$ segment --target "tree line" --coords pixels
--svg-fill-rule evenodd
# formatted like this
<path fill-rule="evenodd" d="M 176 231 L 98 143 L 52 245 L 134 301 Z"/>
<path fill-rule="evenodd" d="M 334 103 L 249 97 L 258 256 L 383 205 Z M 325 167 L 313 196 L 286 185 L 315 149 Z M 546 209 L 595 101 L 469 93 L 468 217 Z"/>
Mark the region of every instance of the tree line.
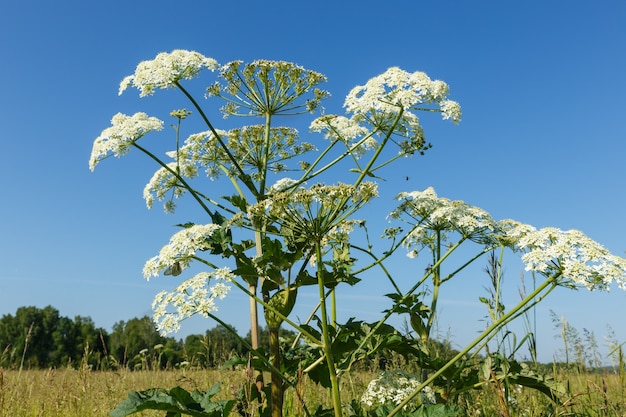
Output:
<path fill-rule="evenodd" d="M 30 306 L 18 308 L 15 315 L 7 314 L 0 317 L 0 368 L 43 368 L 86 365 L 94 369 L 106 370 L 122 367 L 133 369 L 150 369 L 187 366 L 208 368 L 220 366 L 233 356 L 244 357 L 248 352 L 245 343 L 222 325 L 207 330 L 205 334 L 193 334 L 178 340 L 160 335 L 151 319 L 147 316 L 118 322 L 113 325 L 111 333 L 96 325 L 90 317 L 76 316 L 72 319 L 60 315 L 58 310 L 51 306 L 43 308 Z M 296 336 L 293 332 L 285 330 L 284 337 L 291 340 Z M 250 333 L 243 340 L 250 340 Z M 265 330 L 265 338 L 269 337 Z"/>

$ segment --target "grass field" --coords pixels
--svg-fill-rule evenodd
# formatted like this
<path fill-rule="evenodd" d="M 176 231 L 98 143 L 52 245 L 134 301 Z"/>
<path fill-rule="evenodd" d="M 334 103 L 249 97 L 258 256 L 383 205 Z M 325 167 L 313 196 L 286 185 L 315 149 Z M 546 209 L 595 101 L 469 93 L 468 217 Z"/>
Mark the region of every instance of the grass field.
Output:
<path fill-rule="evenodd" d="M 245 381 L 245 371 L 189 370 L 147 371 L 132 371 L 126 370 L 102 372 L 85 368 L 77 369 L 66 368 L 43 370 L 0 370 L 0 417 L 76 417 L 105 416 L 132 391 L 137 391 L 153 387 L 171 388 L 178 385 L 188 390 L 205 390 L 217 382 L 222 382 L 222 390 L 217 396 L 221 398 L 228 398 Z M 461 405 L 468 410 L 468 416 L 626 416 L 626 400 L 624 375 L 607 370 L 602 372 L 585 373 L 576 371 L 555 374 L 557 378 L 567 388 L 560 405 L 553 404 L 540 394 L 529 390 L 514 390 L 506 400 L 498 386 L 487 386 L 469 393 L 463 399 Z M 349 378 L 342 378 L 343 397 L 348 401 L 359 397 L 373 374 L 361 372 Z M 311 409 L 320 404 L 329 406 L 327 393 L 312 384 L 303 384 L 302 393 Z M 294 399 L 294 390 L 289 390 L 286 399 L 286 416 L 305 415 Z M 142 412 L 137 416 L 164 416 L 163 412 Z M 510 406 L 507 412 L 504 401 Z"/>

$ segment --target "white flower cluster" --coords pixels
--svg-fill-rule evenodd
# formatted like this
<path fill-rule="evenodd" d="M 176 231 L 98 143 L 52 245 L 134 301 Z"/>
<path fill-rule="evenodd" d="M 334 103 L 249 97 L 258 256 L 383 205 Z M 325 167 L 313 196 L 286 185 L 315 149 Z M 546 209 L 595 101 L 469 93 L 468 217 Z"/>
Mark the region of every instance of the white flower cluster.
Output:
<path fill-rule="evenodd" d="M 537 230 L 529 226 L 524 226 L 515 246 L 526 253 L 521 256 L 527 271 L 534 271 L 547 275 L 558 273 L 578 285 L 582 285 L 590 290 L 598 289 L 608 290 L 611 283 L 616 282 L 621 289 L 626 289 L 626 259 L 613 255 L 604 247 L 577 230 L 564 231 L 553 227 L 549 227 Z"/>
<path fill-rule="evenodd" d="M 140 90 L 140 97 L 154 94 L 155 89 L 165 89 L 175 86 L 175 83 L 183 79 L 190 79 L 196 77 L 202 70 L 207 69 L 213 71 L 219 68 L 219 65 L 215 59 L 206 57 L 199 53 L 194 51 L 180 50 L 175 50 L 170 53 L 159 53 L 154 60 L 140 62 L 136 68 L 135 73 L 124 78 L 120 84 L 119 92 L 120 96 L 129 86 L 133 86 Z"/>
<path fill-rule="evenodd" d="M 363 86 L 358 86 L 351 90 L 346 99 L 344 105 L 348 112 L 359 114 L 364 114 L 374 111 L 396 114 L 399 106 L 406 109 L 410 109 L 422 104 L 436 103 L 442 110 L 444 119 L 450 119 L 457 124 L 460 120 L 461 113 L 459 104 L 446 98 L 449 91 L 448 85 L 444 81 L 430 79 L 426 73 L 418 72 L 410 73 L 399 68 L 393 67 L 382 74 L 371 79 Z"/>
<path fill-rule="evenodd" d="M 532 226 L 511 220 L 494 221 L 486 211 L 469 205 L 461 201 L 453 201 L 438 197 L 433 188 L 429 186 L 425 191 L 403 192 L 397 197 L 402 203 L 388 216 L 393 219 L 408 218 L 404 220 L 414 226 L 404 243 L 409 250 L 408 257 L 415 258 L 421 247 L 430 242 L 433 232 L 447 232 L 454 231 L 475 242 L 491 246 L 502 245 L 523 253 L 522 258 L 527 270 L 537 272 L 547 276 L 560 275 L 562 283 L 581 285 L 590 290 L 598 289 L 608 290 L 611 283 L 617 283 L 621 288 L 626 289 L 626 259 L 612 255 L 606 248 L 576 230 L 563 231 L 557 228 L 549 227 L 538 230 Z"/>
<path fill-rule="evenodd" d="M 294 187 L 294 186 L 297 182 L 297 181 L 291 178 L 286 177 L 276 181 L 274 184 L 269 187 L 268 193 L 271 194 L 284 191 Z"/>
<path fill-rule="evenodd" d="M 161 270 L 172 267 L 176 262 L 180 266 L 181 270 L 186 268 L 189 264 L 190 258 L 194 256 L 197 251 L 210 248 L 210 244 L 207 239 L 221 226 L 212 223 L 204 225 L 194 225 L 186 228 L 174 234 L 171 238 L 169 244 L 164 246 L 158 255 L 148 260 L 144 265 L 143 274 L 146 280 L 153 276 L 158 276 Z"/>
<path fill-rule="evenodd" d="M 303 243 L 311 248 L 317 242 L 323 247 L 329 245 L 339 244 L 347 242 L 355 224 L 361 224 L 361 221 L 348 218 L 351 213 L 364 205 L 372 199 L 378 196 L 377 184 L 372 182 L 364 182 L 357 187 L 342 183 L 335 185 L 315 184 L 309 187 L 289 188 L 294 183 L 290 178 L 276 182 L 269 190 L 281 189 L 286 191 L 276 191 L 268 195 L 266 199 L 255 204 L 249 206 L 247 215 L 249 219 L 264 217 L 280 226 L 281 232 L 287 241 Z"/>
<path fill-rule="evenodd" d="M 372 137 L 368 129 L 358 123 L 355 119 L 337 115 L 325 115 L 315 119 L 311 124 L 309 129 L 313 132 L 324 133 L 324 138 L 332 140 L 338 140 L 344 143 L 351 153 L 357 157 L 362 156 L 367 150 L 375 149 L 378 145 L 377 140 Z"/>
<path fill-rule="evenodd" d="M 416 376 L 402 370 L 392 370 L 383 372 L 369 383 L 361 398 L 361 403 L 370 407 L 387 404 L 391 404 L 398 405 L 418 388 L 421 384 L 420 380 Z M 435 392 L 429 387 L 425 387 L 416 398 L 405 407 L 406 410 L 410 404 L 411 408 L 416 408 L 422 404 L 427 405 L 436 403 Z"/>
<path fill-rule="evenodd" d="M 314 86 L 326 81 L 326 77 L 322 74 L 304 68 L 291 62 L 266 60 L 256 60 L 245 64 L 241 61 L 233 61 L 221 66 L 219 75 L 223 82 L 217 82 L 208 88 L 206 93 L 207 97 L 221 97 L 228 103 L 221 109 L 225 116 L 232 115 L 296 114 L 303 112 L 312 112 L 320 106 L 320 102 L 330 94 Z M 313 96 L 302 103 L 298 103 L 298 98 L 310 92 Z"/>
<path fill-rule="evenodd" d="M 363 220 L 349 219 L 341 222 L 331 229 L 328 232 L 324 237 L 321 242 L 322 246 L 326 246 L 332 244 L 336 245 L 344 243 L 349 243 L 349 238 L 350 234 L 354 231 L 354 226 L 361 226 L 366 222 Z"/>
<path fill-rule="evenodd" d="M 399 148 L 400 155 L 412 155 L 417 152 L 422 154 L 432 146 L 426 142 L 419 119 L 413 111 L 422 111 L 441 112 L 444 120 L 449 120 L 458 123 L 461 118 L 461 109 L 458 103 L 447 98 L 449 88 L 445 82 L 437 80 L 433 81 L 423 72 L 410 73 L 394 66 L 384 73 L 369 80 L 365 85 L 356 87 L 351 90 L 344 101 L 344 107 L 349 116 L 327 115 L 322 116 L 312 122 L 310 129 L 315 132 L 323 132 L 326 138 L 343 142 L 354 157 L 361 157 L 366 151 L 377 148 L 378 143 L 374 136 L 384 136 L 392 134 L 401 139 L 395 141 Z"/>
<path fill-rule="evenodd" d="M 489 214 L 484 210 L 459 200 L 453 201 L 446 198 L 438 197 L 432 186 L 422 191 L 404 192 L 399 194 L 396 198 L 402 202 L 388 217 L 393 218 L 400 218 L 404 215 L 408 215 L 410 223 L 414 226 L 410 233 L 405 245 L 410 248 L 414 246 L 420 246 L 429 240 L 429 233 L 433 231 L 444 232 L 458 232 L 464 237 L 481 243 L 493 241 L 493 233 L 497 230 L 497 224 Z M 415 253 L 411 251 L 408 256 L 414 257 Z"/>
<path fill-rule="evenodd" d="M 152 209 L 155 199 L 161 201 L 165 198 L 167 194 L 171 189 L 173 198 L 180 198 L 187 189 L 181 187 L 177 176 L 172 173 L 176 173 L 182 177 L 191 178 L 197 176 L 197 166 L 182 159 L 177 162 L 171 162 L 167 164 L 168 169 L 162 167 L 155 172 L 144 188 L 143 195 L 145 201 L 148 209 Z M 170 213 L 174 211 L 175 206 L 172 200 L 165 204 L 165 211 Z M 171 156 L 169 152 L 167 156 Z"/>
<path fill-rule="evenodd" d="M 227 161 L 226 157 L 218 142 L 214 132 L 209 130 L 190 135 L 185 141 L 183 146 L 179 149 L 178 156 L 179 160 L 195 164 L 205 170 L 207 176 L 212 180 L 217 178 L 223 172 L 220 167 L 220 162 Z M 228 132 L 220 129 L 215 132 L 223 138 L 227 137 Z"/>
<path fill-rule="evenodd" d="M 310 188 L 300 187 L 294 190 L 289 188 L 294 182 L 290 179 L 278 180 L 270 189 L 275 191 L 277 186 L 286 191 L 276 191 L 269 196 L 269 198 L 249 207 L 249 217 L 269 215 L 271 218 L 288 220 L 293 218 L 294 213 L 300 213 L 300 220 L 311 220 L 322 212 L 329 213 L 338 208 L 338 204 L 350 204 L 354 206 L 360 206 L 378 196 L 377 184 L 373 182 L 364 182 L 357 187 L 342 182 L 336 185 L 314 184 Z"/>
<path fill-rule="evenodd" d="M 98 163 L 105 158 L 111 153 L 115 156 L 119 157 L 126 154 L 132 144 L 146 134 L 152 131 L 160 131 L 163 127 L 163 121 L 157 118 L 148 116 L 142 112 L 138 112 L 131 116 L 120 113 L 115 114 L 111 121 L 112 126 L 103 130 L 100 135 L 94 141 L 90 158 L 89 163 L 90 170 L 93 171 Z"/>
<path fill-rule="evenodd" d="M 153 301 L 152 306 L 154 312 L 153 319 L 159 332 L 163 335 L 178 331 L 182 321 L 196 314 L 201 314 L 205 317 L 219 309 L 215 302 L 218 298 L 223 300 L 231 288 L 222 281 L 231 281 L 234 277 L 229 268 L 222 268 L 211 272 L 202 272 L 182 283 L 171 292 L 163 291 L 158 294 Z M 220 280 L 209 287 L 211 278 Z"/>

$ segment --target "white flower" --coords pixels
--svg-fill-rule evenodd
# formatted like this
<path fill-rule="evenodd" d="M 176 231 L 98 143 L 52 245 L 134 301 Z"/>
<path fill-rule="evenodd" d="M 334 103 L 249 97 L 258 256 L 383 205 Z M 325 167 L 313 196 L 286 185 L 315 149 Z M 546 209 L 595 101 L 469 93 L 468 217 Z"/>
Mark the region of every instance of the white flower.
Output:
<path fill-rule="evenodd" d="M 297 181 L 293 179 L 286 177 L 275 182 L 269 189 L 269 193 L 274 193 L 287 190 L 293 187 L 296 183 Z"/>
<path fill-rule="evenodd" d="M 190 178 L 197 176 L 197 166 L 182 159 L 177 162 L 171 162 L 167 164 L 168 169 L 162 167 L 157 170 L 144 188 L 143 195 L 147 206 L 150 210 L 154 204 L 155 198 L 160 201 L 164 199 L 169 191 L 172 191 L 172 198 L 179 198 L 185 193 L 186 188 L 179 186 L 179 178 L 171 172 L 177 172 L 181 177 Z M 170 201 L 165 206 L 166 212 L 173 212 L 175 205 Z"/>
<path fill-rule="evenodd" d="M 125 77 L 120 84 L 119 92 L 120 96 L 129 86 L 133 86 L 139 89 L 141 97 L 153 94 L 155 89 L 163 89 L 174 87 L 177 82 L 183 79 L 190 79 L 196 77 L 201 70 L 208 69 L 212 71 L 218 69 L 219 65 L 215 59 L 206 57 L 199 53 L 194 51 L 180 50 L 175 50 L 170 53 L 161 53 L 157 55 L 155 59 L 139 63 L 133 75 Z"/>
<path fill-rule="evenodd" d="M 616 282 L 621 289 L 626 289 L 626 259 L 612 255 L 606 248 L 586 236 L 578 230 L 563 231 L 552 226 L 538 230 L 531 228 L 525 228 L 521 234 L 518 229 L 512 229 L 516 237 L 516 247 L 525 252 L 521 257 L 526 266 L 526 270 L 538 272 L 547 275 L 558 273 L 575 284 L 583 286 L 590 290 L 598 289 L 608 290 L 611 283 Z"/>
<path fill-rule="evenodd" d="M 333 140 L 339 140 L 346 144 L 352 154 L 358 157 L 362 155 L 368 150 L 374 149 L 378 146 L 378 142 L 369 135 L 369 130 L 360 124 L 353 118 L 348 118 L 343 116 L 333 115 L 325 115 L 315 119 L 311 124 L 309 129 L 313 132 L 324 132 L 324 137 Z"/>
<path fill-rule="evenodd" d="M 98 163 L 105 158 L 111 153 L 115 156 L 119 157 L 126 154 L 132 144 L 146 134 L 152 131 L 160 131 L 163 127 L 163 122 L 157 118 L 148 116 L 142 112 L 138 112 L 131 116 L 126 115 L 118 112 L 111 120 L 112 126 L 103 130 L 101 134 L 94 141 L 89 163 L 90 170 L 93 171 Z"/>
<path fill-rule="evenodd" d="M 402 203 L 388 216 L 395 219 L 407 217 L 406 221 L 413 226 L 404 245 L 411 249 L 415 246 L 420 246 L 429 241 L 431 232 L 435 231 L 442 232 L 458 232 L 464 237 L 480 243 L 492 243 L 494 239 L 494 234 L 498 229 L 498 225 L 486 211 L 459 200 L 453 201 L 446 198 L 438 197 L 433 188 L 429 187 L 423 191 L 403 192 L 396 197 Z"/>
<path fill-rule="evenodd" d="M 461 118 L 461 109 L 459 103 L 451 100 L 446 100 L 441 104 L 442 116 L 444 120 L 450 119 L 455 123 L 460 122 Z"/>
<path fill-rule="evenodd" d="M 432 81 L 424 72 L 416 72 L 412 73 L 393 67 L 382 74 L 372 78 L 363 86 L 358 86 L 352 89 L 345 99 L 344 106 L 347 112 L 352 114 L 349 123 L 370 126 L 372 130 L 371 134 L 385 135 L 392 134 L 399 136 L 401 140 L 396 140 L 401 155 L 412 155 L 417 152 L 422 154 L 432 146 L 426 142 L 423 131 L 418 118 L 413 111 L 428 111 L 441 112 L 444 120 L 449 119 L 456 123 L 460 120 L 461 112 L 459 104 L 447 99 L 448 87 L 446 83 L 438 80 Z"/>
<path fill-rule="evenodd" d="M 200 314 L 206 317 L 218 310 L 215 299 L 222 299 L 228 294 L 230 287 L 223 282 L 216 282 L 213 286 L 209 287 L 211 279 L 226 280 L 230 281 L 235 278 L 229 268 L 223 268 L 210 272 L 202 272 L 182 283 L 171 292 L 163 291 L 155 296 L 152 306 L 154 312 L 153 319 L 159 332 L 164 335 L 178 331 L 182 321 L 196 314 Z"/>
<path fill-rule="evenodd" d="M 361 398 L 361 402 L 370 407 L 379 405 L 390 404 L 398 405 L 421 385 L 419 378 L 407 372 L 400 370 L 384 371 L 369 383 Z M 429 386 L 422 389 L 419 397 L 415 399 L 404 407 L 405 410 L 410 405 L 415 408 L 422 404 L 427 405 L 436 403 L 434 391 Z"/>
<path fill-rule="evenodd" d="M 171 238 L 169 244 L 163 247 L 158 255 L 148 260 L 144 266 L 143 273 L 144 277 L 148 279 L 153 276 L 158 276 L 161 270 L 172 267 L 176 262 L 180 266 L 181 270 L 186 268 L 189 264 L 190 258 L 194 256 L 197 251 L 209 248 L 210 244 L 207 240 L 220 226 L 212 223 L 204 225 L 194 225 L 184 229 L 174 234 Z"/>
<path fill-rule="evenodd" d="M 433 81 L 423 72 L 410 73 L 399 68 L 392 67 L 382 74 L 372 78 L 363 86 L 354 87 L 346 98 L 344 105 L 348 112 L 362 114 L 377 111 L 385 113 L 397 113 L 399 106 L 406 109 L 410 109 L 422 104 L 435 103 L 439 105 L 444 113 L 444 119 L 450 118 L 454 121 L 460 120 L 460 106 L 456 103 L 446 99 L 449 89 L 445 82 L 437 80 Z"/>

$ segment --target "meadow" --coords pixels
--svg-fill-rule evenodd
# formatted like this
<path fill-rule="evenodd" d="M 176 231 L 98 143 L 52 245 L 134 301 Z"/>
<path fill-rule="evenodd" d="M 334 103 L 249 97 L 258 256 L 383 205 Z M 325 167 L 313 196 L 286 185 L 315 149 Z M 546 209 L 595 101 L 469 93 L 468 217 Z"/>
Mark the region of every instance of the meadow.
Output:
<path fill-rule="evenodd" d="M 126 369 L 114 371 L 93 371 L 87 365 L 76 369 L 72 368 L 37 370 L 0 370 L 0 417 L 72 417 L 105 416 L 132 391 L 138 391 L 153 387 L 171 388 L 179 385 L 188 390 L 206 390 L 220 380 L 222 389 L 216 399 L 229 398 L 245 381 L 245 370 L 202 370 L 198 369 L 150 370 L 133 371 Z M 624 373 L 610 368 L 593 371 L 583 371 L 572 368 L 566 370 L 553 367 L 554 377 L 565 386 L 564 395 L 560 398 L 561 404 L 554 404 L 538 392 L 520 388 L 511 390 L 507 399 L 498 385 L 488 385 L 469 392 L 460 401 L 460 405 L 472 416 L 626 416 L 626 405 Z M 342 392 L 347 400 L 358 399 L 375 373 L 366 371 L 359 371 L 341 379 Z M 305 380 L 304 384 L 298 388 L 307 403 L 329 406 L 330 401 L 328 392 Z M 285 416 L 305 415 L 292 390 L 287 391 L 285 399 Z M 135 414 L 139 416 L 164 416 L 165 412 L 148 411 Z"/>

